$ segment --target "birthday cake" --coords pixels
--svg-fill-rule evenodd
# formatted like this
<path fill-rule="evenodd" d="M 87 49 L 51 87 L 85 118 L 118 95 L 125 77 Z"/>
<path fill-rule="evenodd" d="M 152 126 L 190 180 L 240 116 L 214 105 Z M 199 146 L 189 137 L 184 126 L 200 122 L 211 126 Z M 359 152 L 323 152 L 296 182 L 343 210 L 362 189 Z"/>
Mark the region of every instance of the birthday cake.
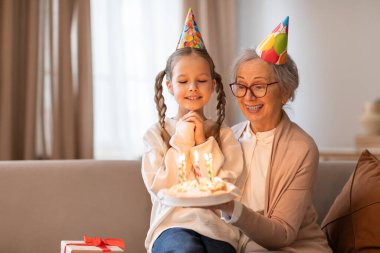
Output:
<path fill-rule="evenodd" d="M 194 151 L 194 158 L 195 162 L 194 171 L 195 179 L 188 179 L 186 176 L 186 170 L 185 155 L 183 154 L 180 156 L 177 162 L 178 168 L 178 183 L 168 188 L 162 189 L 159 191 L 157 196 L 161 203 L 169 206 L 188 207 L 207 206 L 225 203 L 241 195 L 240 192 L 236 186 L 218 177 L 213 177 L 214 174 L 212 164 L 212 153 L 204 154 L 204 158 L 206 163 L 208 177 L 202 177 L 201 171 L 199 167 L 199 160 L 198 153 Z"/>
<path fill-rule="evenodd" d="M 215 177 L 211 180 L 207 178 L 202 177 L 197 180 L 196 179 L 192 180 L 188 180 L 178 184 L 174 185 L 166 191 L 167 195 L 175 197 L 193 197 L 208 196 L 222 192 L 226 192 L 228 190 L 227 183 L 220 178 Z"/>
<path fill-rule="evenodd" d="M 221 178 L 215 177 L 211 180 L 209 178 L 202 177 L 192 180 L 187 180 L 177 184 L 173 185 L 172 187 L 160 190 L 158 194 L 158 197 L 162 203 L 171 206 L 187 207 L 206 206 L 215 205 L 225 203 L 234 199 L 240 196 L 240 190 L 235 185 L 222 180 Z"/>

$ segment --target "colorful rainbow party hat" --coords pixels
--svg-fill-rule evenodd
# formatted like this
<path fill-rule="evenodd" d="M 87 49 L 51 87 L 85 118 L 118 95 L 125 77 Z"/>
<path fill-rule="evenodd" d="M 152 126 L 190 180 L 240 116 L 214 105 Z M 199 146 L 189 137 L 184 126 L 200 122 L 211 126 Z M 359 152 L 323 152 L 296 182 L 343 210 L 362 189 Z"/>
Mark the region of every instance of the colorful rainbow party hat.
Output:
<path fill-rule="evenodd" d="M 177 45 L 177 49 L 188 47 L 197 48 L 205 48 L 205 46 L 201 35 L 198 27 L 195 21 L 195 19 L 191 8 L 190 8 L 187 15 L 183 30 L 180 37 Z"/>
<path fill-rule="evenodd" d="M 288 30 L 289 16 L 287 16 L 272 32 L 272 33 L 267 36 L 259 45 L 256 49 L 256 53 L 264 60 L 273 64 L 280 65 L 286 63 L 287 51 L 288 34 Z"/>

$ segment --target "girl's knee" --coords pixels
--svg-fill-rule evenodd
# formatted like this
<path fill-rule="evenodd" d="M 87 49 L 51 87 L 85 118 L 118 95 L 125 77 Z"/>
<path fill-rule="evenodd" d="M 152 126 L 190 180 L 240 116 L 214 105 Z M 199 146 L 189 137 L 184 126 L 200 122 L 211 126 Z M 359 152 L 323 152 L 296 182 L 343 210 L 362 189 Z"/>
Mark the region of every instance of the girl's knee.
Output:
<path fill-rule="evenodd" d="M 202 241 L 197 233 L 191 230 L 178 228 L 173 228 L 164 231 L 155 241 L 152 248 L 152 253 L 201 253 L 205 252 L 204 247 Z"/>

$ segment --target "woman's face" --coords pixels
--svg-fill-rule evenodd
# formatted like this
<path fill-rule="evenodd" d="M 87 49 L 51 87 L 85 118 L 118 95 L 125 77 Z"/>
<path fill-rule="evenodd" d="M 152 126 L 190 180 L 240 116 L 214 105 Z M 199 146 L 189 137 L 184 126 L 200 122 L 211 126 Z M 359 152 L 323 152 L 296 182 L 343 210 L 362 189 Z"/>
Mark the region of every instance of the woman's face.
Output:
<path fill-rule="evenodd" d="M 258 98 L 253 95 L 249 89 L 244 97 L 238 98 L 237 99 L 240 109 L 244 115 L 250 122 L 251 127 L 254 132 L 262 132 L 271 130 L 277 126 L 281 119 L 282 101 L 286 102 L 287 101 L 286 97 L 281 94 L 278 82 L 267 86 L 267 91 L 265 97 Z M 266 84 L 276 82 L 275 75 L 270 64 L 260 59 L 254 59 L 241 64 L 237 70 L 236 83 L 243 85 L 247 87 L 258 84 Z"/>
<path fill-rule="evenodd" d="M 203 108 L 208 102 L 214 90 L 216 82 L 211 76 L 209 63 L 202 57 L 192 54 L 194 55 L 185 56 L 181 57 L 175 64 L 172 71 L 172 80 L 167 82 L 167 86 L 171 94 L 173 95 L 179 106 L 178 116 L 182 116 L 189 111 L 195 111 L 203 115 Z"/>

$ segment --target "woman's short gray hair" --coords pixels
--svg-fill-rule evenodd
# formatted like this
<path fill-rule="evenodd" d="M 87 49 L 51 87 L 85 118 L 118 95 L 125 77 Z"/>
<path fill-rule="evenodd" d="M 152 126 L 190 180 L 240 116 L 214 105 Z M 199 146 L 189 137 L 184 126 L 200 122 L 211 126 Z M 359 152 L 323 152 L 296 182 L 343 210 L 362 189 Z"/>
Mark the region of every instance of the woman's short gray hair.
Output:
<path fill-rule="evenodd" d="M 296 65 L 292 58 L 288 54 L 287 56 L 286 63 L 282 65 L 277 65 L 271 64 L 276 77 L 276 80 L 279 81 L 280 89 L 282 94 L 289 94 L 289 100 L 293 101 L 295 97 L 295 91 L 299 85 L 299 79 L 298 70 Z M 233 75 L 235 81 L 236 79 L 237 71 L 241 64 L 255 59 L 260 59 L 260 58 L 254 49 L 245 49 L 236 60 L 233 66 Z"/>

